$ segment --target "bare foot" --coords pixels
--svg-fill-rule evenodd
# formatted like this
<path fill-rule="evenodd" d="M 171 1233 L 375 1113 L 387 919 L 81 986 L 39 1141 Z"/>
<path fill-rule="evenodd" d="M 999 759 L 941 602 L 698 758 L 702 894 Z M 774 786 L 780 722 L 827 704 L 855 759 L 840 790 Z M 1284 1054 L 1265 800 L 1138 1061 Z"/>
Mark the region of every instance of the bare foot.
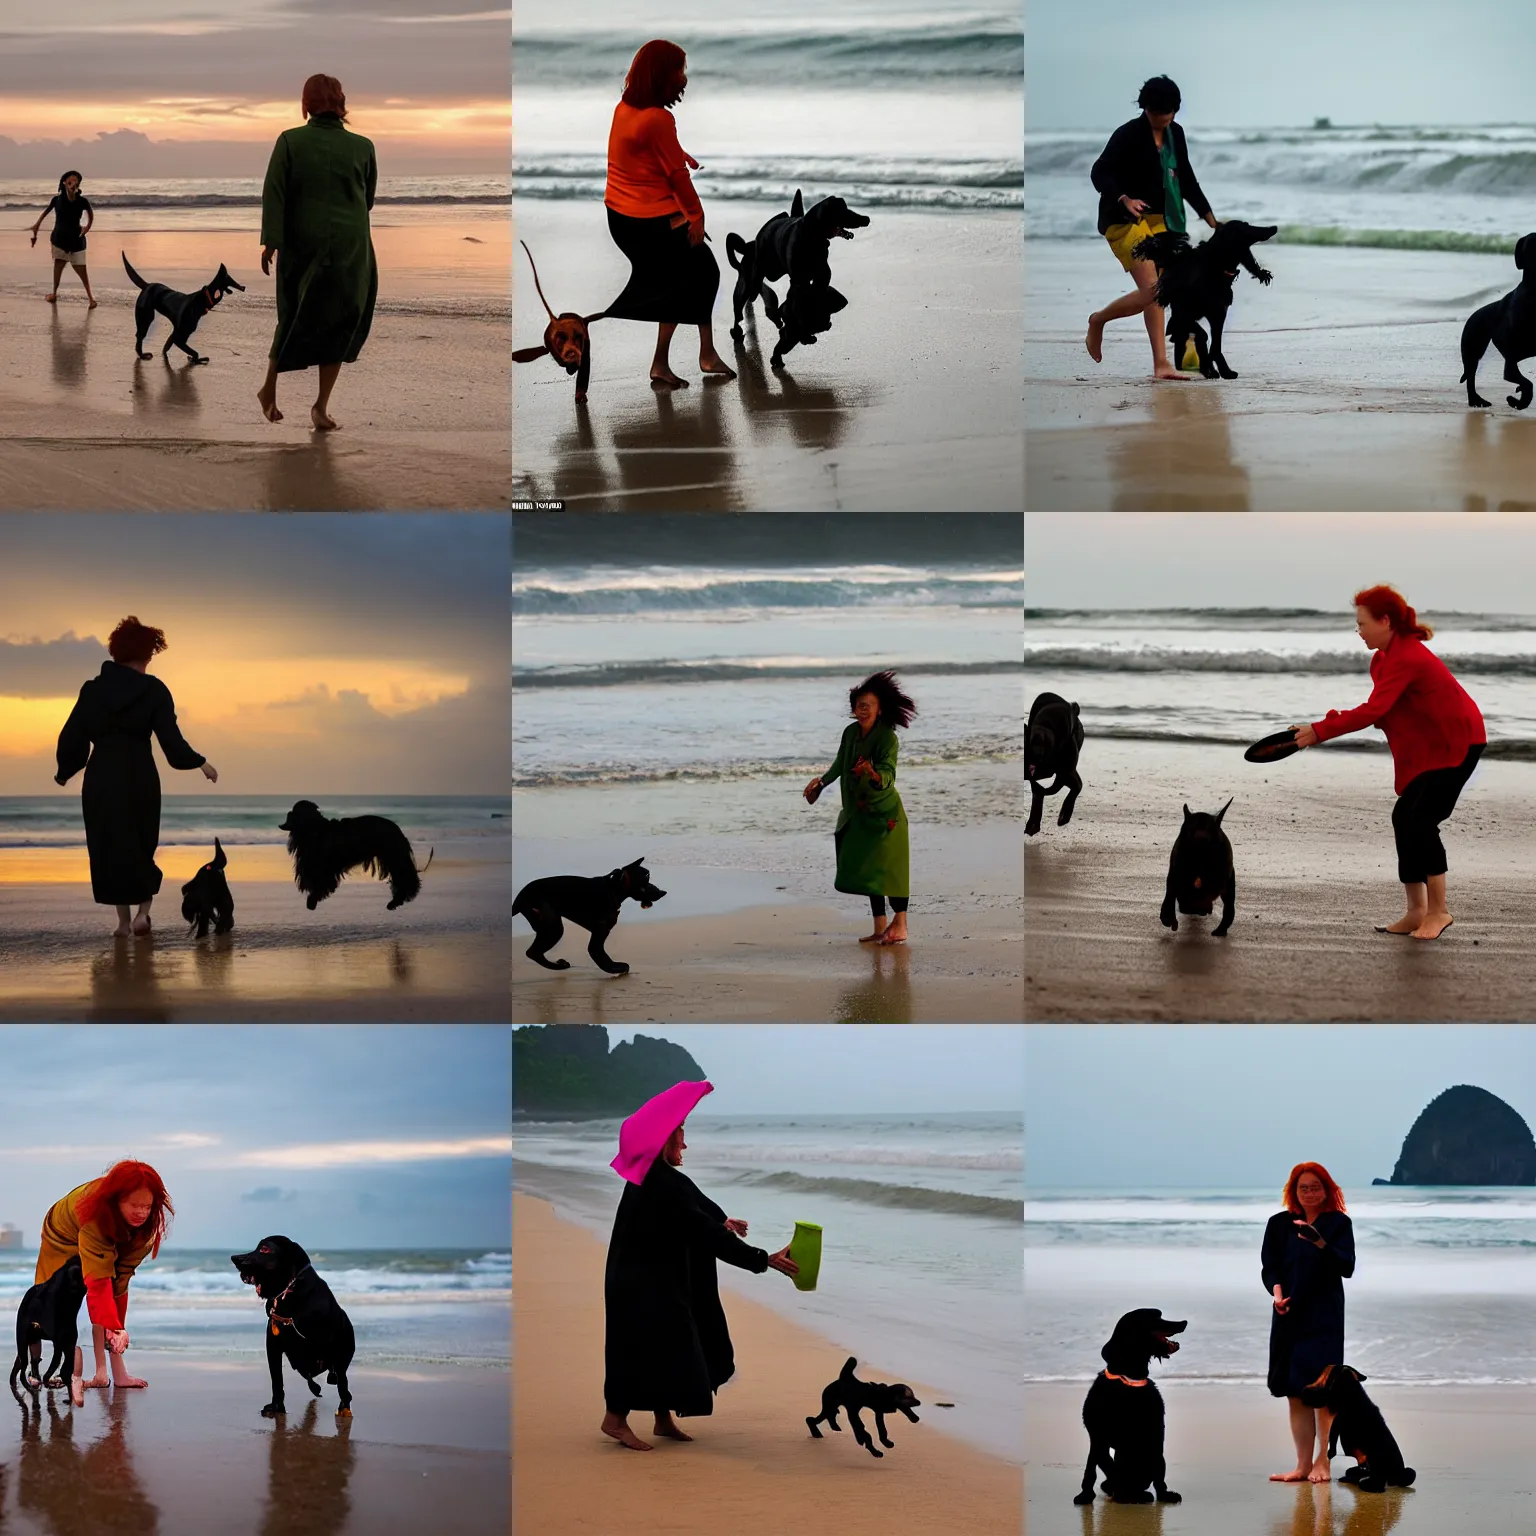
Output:
<path fill-rule="evenodd" d="M 886 946 L 906 943 L 908 939 L 907 926 L 903 915 L 898 915 L 887 928 L 885 932 L 878 942 Z"/>
<path fill-rule="evenodd" d="M 1413 930 L 1412 937 L 1421 940 L 1435 940 L 1453 924 L 1454 918 L 1447 912 L 1432 913 L 1427 915 L 1419 926 Z"/>
<path fill-rule="evenodd" d="M 82 1380 L 82 1386 L 86 1388 L 106 1388 L 111 1384 L 110 1379 L 104 1370 L 97 1372 L 93 1377 Z"/>
<path fill-rule="evenodd" d="M 601 1425 L 601 1432 L 616 1440 L 622 1445 L 632 1450 L 647 1451 L 653 1449 L 652 1445 L 640 1439 L 628 1425 L 627 1419 L 621 1419 L 616 1414 L 606 1413 Z"/>
<path fill-rule="evenodd" d="M 1323 1484 L 1331 1482 L 1331 1463 L 1326 1459 L 1320 1459 L 1314 1463 L 1307 1477 L 1308 1481 L 1315 1484 Z"/>
<path fill-rule="evenodd" d="M 1166 363 L 1154 368 L 1154 378 L 1158 380 L 1181 381 L 1189 381 L 1190 376 L 1180 371 L 1171 363 Z"/>
<path fill-rule="evenodd" d="M 313 405 L 311 411 L 312 424 L 315 430 L 326 432 L 339 430 L 339 424 L 327 413 L 317 405 Z"/>
<path fill-rule="evenodd" d="M 113 1377 L 113 1385 L 117 1388 L 143 1388 L 147 1386 L 146 1380 L 125 1374 Z"/>
<path fill-rule="evenodd" d="M 283 421 L 283 414 L 276 406 L 276 389 L 275 384 L 270 387 L 264 385 L 256 394 L 265 419 L 272 423 Z"/>
<path fill-rule="evenodd" d="M 112 936 L 116 938 L 123 938 L 130 937 L 132 932 L 131 925 L 125 921 L 119 923 L 113 932 Z"/>
<path fill-rule="evenodd" d="M 84 1406 L 83 1356 L 81 1348 L 77 1345 L 74 1354 L 70 1393 L 72 1404 L 77 1407 Z"/>
<path fill-rule="evenodd" d="M 1390 924 L 1379 926 L 1376 931 L 1385 933 L 1401 935 L 1413 933 L 1425 920 L 1426 914 L 1422 912 L 1412 912 Z"/>
<path fill-rule="evenodd" d="M 651 387 L 656 390 L 685 388 L 689 387 L 689 381 L 680 377 L 670 370 L 666 369 L 661 371 L 653 370 L 651 376 Z"/>
<path fill-rule="evenodd" d="M 880 941 L 888 926 L 888 918 L 875 918 L 874 923 L 874 932 L 859 939 L 859 943 L 870 943 Z"/>
<path fill-rule="evenodd" d="M 682 1442 L 692 1442 L 693 1437 L 682 1431 L 669 1414 L 662 1416 L 656 1416 L 653 1431 L 656 1435 Z"/>
<path fill-rule="evenodd" d="M 737 376 L 735 371 L 728 366 L 717 355 L 709 357 L 701 357 L 700 364 L 701 372 L 708 376 L 716 376 L 729 379 Z"/>
<path fill-rule="evenodd" d="M 57 293 L 53 293 L 45 297 L 45 302 L 52 304 L 57 302 Z"/>
<path fill-rule="evenodd" d="M 94 309 L 98 307 L 98 301 L 96 301 L 92 298 L 89 302 L 88 309 Z"/>
<path fill-rule="evenodd" d="M 1103 323 L 1096 312 L 1089 317 L 1088 329 L 1085 341 L 1086 348 L 1093 361 L 1098 362 L 1102 361 L 1102 343 Z"/>
<path fill-rule="evenodd" d="M 148 937 L 151 932 L 151 920 L 148 914 L 141 914 L 135 916 L 132 920 L 131 929 L 132 934 L 137 937 Z"/>
<path fill-rule="evenodd" d="M 1299 1467 L 1290 1471 L 1270 1475 L 1268 1480 L 1285 1483 L 1298 1483 L 1308 1480 L 1309 1469 Z"/>

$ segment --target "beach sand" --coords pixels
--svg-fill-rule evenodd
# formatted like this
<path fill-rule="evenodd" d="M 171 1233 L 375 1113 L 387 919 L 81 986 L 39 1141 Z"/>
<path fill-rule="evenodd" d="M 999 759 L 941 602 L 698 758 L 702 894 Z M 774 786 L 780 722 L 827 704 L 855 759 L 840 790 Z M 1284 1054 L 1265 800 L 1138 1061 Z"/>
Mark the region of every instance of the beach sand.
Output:
<path fill-rule="evenodd" d="M 741 376 L 735 382 L 699 378 L 697 329 L 681 326 L 672 343 L 671 366 L 691 383 L 689 389 L 656 395 L 647 385 L 656 327 L 624 320 L 595 323 L 589 401 L 574 406 L 574 380 L 547 358 L 513 369 L 514 496 L 557 499 L 582 510 L 1018 510 L 1022 509 L 1020 219 L 1017 213 L 940 214 L 877 208 L 871 226 L 832 250 L 833 283 L 850 301 L 815 346 L 796 349 L 776 376 L 767 364 L 776 332 L 757 303 L 757 346 L 748 328 L 745 351 L 731 341 L 733 271 L 724 239 L 732 229 L 749 239 L 781 206 L 707 200 L 706 220 L 722 275 L 712 326 L 717 350 Z M 552 309 L 593 313 L 615 299 L 629 278 L 628 263 L 609 238 L 603 206 L 514 199 L 515 232 L 532 249 Z M 522 250 L 514 246 L 514 333 L 519 345 L 537 345 L 547 321 Z"/>
<path fill-rule="evenodd" d="M 1102 241 L 1040 240 L 1026 245 L 1027 507 L 1037 510 L 1529 510 L 1536 506 L 1536 417 L 1510 409 L 1499 356 L 1490 348 L 1478 374 L 1479 393 L 1494 403 L 1492 411 L 1468 410 L 1459 354 L 1460 331 L 1470 311 L 1513 288 L 1517 274 L 1508 256 L 1264 245 L 1255 254 L 1275 275 L 1269 288 L 1240 277 L 1224 350 L 1239 380 L 1153 384 L 1146 331 L 1140 318 L 1114 322 L 1107 329 L 1102 363 L 1094 365 L 1083 345 L 1087 315 L 1131 286 Z"/>
<path fill-rule="evenodd" d="M 88 881 L 66 879 L 71 861 L 84 864 L 84 850 L 22 850 L 0 861 L 0 1021 L 197 1022 L 505 1022 L 508 1013 L 508 885 L 506 864 L 437 853 L 420 897 L 394 914 L 386 910 L 387 888 L 366 878 L 349 881 L 312 914 L 292 885 L 283 849 L 239 847 L 231 856 L 264 878 L 231 878 L 237 925 L 232 933 L 194 941 L 180 917 L 180 885 L 206 857 L 206 850 L 171 848 L 157 856 L 166 880 L 151 912 L 156 931 L 150 941 L 113 939 L 114 912 L 93 903 Z"/>
<path fill-rule="evenodd" d="M 1284 1408 L 1258 1383 L 1248 1385 L 1160 1382 L 1167 1410 L 1168 1485 L 1184 1497 L 1180 1505 L 1113 1505 L 1099 1493 L 1091 1507 L 1073 1508 L 1086 1460 L 1087 1442 L 1080 1415 L 1088 1377 L 1081 1383 L 1029 1384 L 1025 1389 L 1028 1497 L 1027 1528 L 1031 1536 L 1360 1536 L 1443 1536 L 1446 1532 L 1489 1533 L 1528 1529 L 1532 1506 L 1529 1442 L 1536 1425 L 1536 1402 L 1527 1386 L 1369 1386 L 1417 1477 L 1414 1488 L 1377 1495 L 1358 1493 L 1346 1485 L 1271 1485 L 1267 1476 L 1293 1464 Z M 1335 1479 L 1353 1462 L 1341 1453 L 1331 1464 Z"/>
<path fill-rule="evenodd" d="M 89 312 L 77 277 L 65 272 L 57 306 L 42 302 L 52 279 L 46 250 L 29 250 L 25 229 L 0 236 L 0 319 L 7 341 L 0 363 L 0 447 L 7 471 L 0 481 L 0 510 L 361 510 L 505 508 L 510 484 L 507 289 L 508 233 L 505 215 L 454 225 L 415 224 L 374 229 L 382 288 L 370 338 L 358 362 L 344 369 L 331 405 L 342 431 L 316 434 L 309 423 L 316 373 L 280 376 L 281 424 L 266 424 L 256 402 L 275 321 L 271 279 L 261 277 L 254 230 L 117 232 L 100 229 L 91 238 L 91 278 L 101 306 Z M 201 321 L 192 342 L 211 362 L 194 367 L 179 351 L 160 359 L 169 328 L 158 318 L 146 341 L 152 361 L 134 360 L 133 287 L 121 265 L 120 246 L 147 280 L 195 291 L 224 261 L 248 292 L 235 292 Z"/>
<path fill-rule="evenodd" d="M 513 1195 L 515 1403 L 514 1408 L 514 1523 L 519 1536 L 708 1536 L 749 1523 L 854 1536 L 885 1536 L 896 1530 L 916 1536 L 1019 1536 L 1023 1519 L 1020 1469 L 946 1435 L 932 1387 L 904 1374 L 901 1360 L 860 1360 L 861 1372 L 877 1380 L 909 1380 L 924 1405 L 918 1426 L 901 1419 L 890 1432 L 897 1448 L 878 1461 L 854 1445 L 848 1430 L 813 1441 L 803 1423 L 844 1356 L 857 1352 L 857 1341 L 825 1341 L 734 1293 L 725 1296 L 738 1373 L 718 1397 L 714 1416 L 682 1421 L 695 1442 L 685 1445 L 662 1441 L 647 1455 L 627 1451 L 598 1433 L 603 1409 L 603 1243 L 575 1226 L 558 1220 L 547 1203 Z M 647 1439 L 649 1416 L 636 1414 L 630 1422 Z M 757 1278 L 763 1285 L 788 1282 L 770 1273 Z"/>
<path fill-rule="evenodd" d="M 264 1361 L 198 1360 L 134 1350 L 135 1370 L 151 1383 L 144 1391 L 89 1391 L 84 1407 L 71 1410 L 67 1391 L 40 1394 L 40 1409 L 13 1409 L 0 1433 L 0 1525 L 9 1536 L 145 1536 L 409 1536 L 504 1536 L 509 1522 L 508 1374 L 490 1369 L 354 1367 L 349 1373 L 355 1410 L 352 1421 L 336 1420 L 334 1387 L 314 1402 L 299 1377 L 287 1374 L 287 1420 L 263 1420 L 258 1411 L 271 1392 Z"/>
<path fill-rule="evenodd" d="M 1510 834 L 1536 815 L 1536 773 L 1526 762 L 1484 761 L 1442 833 L 1450 862 L 1449 903 L 1457 923 L 1434 944 L 1372 932 L 1403 914 L 1390 820 L 1393 798 L 1389 756 L 1323 747 L 1267 767 L 1245 763 L 1238 749 L 1094 738 L 1082 760 L 1085 789 L 1065 830 L 1054 823 L 1061 799 L 1050 800 L 1042 831 L 1025 846 L 1026 1018 L 1037 1021 L 1525 1021 L 1536 986 L 1536 917 L 1528 897 L 1536 875 L 1527 846 Z M 1177 934 L 1158 923 L 1171 847 L 1181 824 L 1181 804 L 1212 812 L 1236 795 L 1223 824 L 1236 853 L 1236 917 L 1226 939 L 1209 936 L 1218 918 L 1180 917 Z"/>

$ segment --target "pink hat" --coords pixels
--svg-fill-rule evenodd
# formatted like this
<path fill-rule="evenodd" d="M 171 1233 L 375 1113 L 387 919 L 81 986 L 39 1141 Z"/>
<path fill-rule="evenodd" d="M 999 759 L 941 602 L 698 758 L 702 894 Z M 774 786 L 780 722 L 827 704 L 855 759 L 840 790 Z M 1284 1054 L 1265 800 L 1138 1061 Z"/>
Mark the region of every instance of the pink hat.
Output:
<path fill-rule="evenodd" d="M 619 1154 L 610 1165 L 624 1180 L 637 1185 L 642 1183 L 673 1133 L 681 1126 L 702 1097 L 714 1089 L 708 1081 L 680 1082 L 644 1103 L 622 1123 L 619 1138 Z"/>

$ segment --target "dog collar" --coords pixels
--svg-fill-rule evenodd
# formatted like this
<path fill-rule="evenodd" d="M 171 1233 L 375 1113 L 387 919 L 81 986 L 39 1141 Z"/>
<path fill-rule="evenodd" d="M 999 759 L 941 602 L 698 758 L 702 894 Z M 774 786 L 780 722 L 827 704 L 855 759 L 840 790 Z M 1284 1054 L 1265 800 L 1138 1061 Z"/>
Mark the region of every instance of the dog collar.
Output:
<path fill-rule="evenodd" d="M 1133 1387 L 1146 1387 L 1149 1383 L 1149 1379 L 1134 1379 L 1116 1374 L 1106 1369 L 1103 1373 L 1106 1379 L 1119 1382 L 1125 1385 Z"/>
<path fill-rule="evenodd" d="M 293 1319 L 281 1318 L 276 1312 L 276 1308 L 287 1296 L 291 1292 L 299 1277 L 307 1270 L 312 1269 L 312 1263 L 308 1263 L 297 1272 L 289 1283 L 279 1295 L 269 1301 L 266 1308 L 268 1316 L 273 1322 L 273 1333 L 277 1332 L 277 1324 L 281 1323 L 291 1325 Z"/>

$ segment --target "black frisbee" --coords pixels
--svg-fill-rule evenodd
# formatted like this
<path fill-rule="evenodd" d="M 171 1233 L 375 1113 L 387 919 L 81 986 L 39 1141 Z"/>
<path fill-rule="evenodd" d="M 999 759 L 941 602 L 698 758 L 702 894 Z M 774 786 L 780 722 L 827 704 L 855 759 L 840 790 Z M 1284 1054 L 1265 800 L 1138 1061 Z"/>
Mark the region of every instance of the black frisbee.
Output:
<path fill-rule="evenodd" d="M 1300 750 L 1295 741 L 1295 728 L 1287 728 L 1264 738 L 1248 747 L 1244 753 L 1245 761 L 1267 763 L 1278 761 L 1291 755 Z"/>

